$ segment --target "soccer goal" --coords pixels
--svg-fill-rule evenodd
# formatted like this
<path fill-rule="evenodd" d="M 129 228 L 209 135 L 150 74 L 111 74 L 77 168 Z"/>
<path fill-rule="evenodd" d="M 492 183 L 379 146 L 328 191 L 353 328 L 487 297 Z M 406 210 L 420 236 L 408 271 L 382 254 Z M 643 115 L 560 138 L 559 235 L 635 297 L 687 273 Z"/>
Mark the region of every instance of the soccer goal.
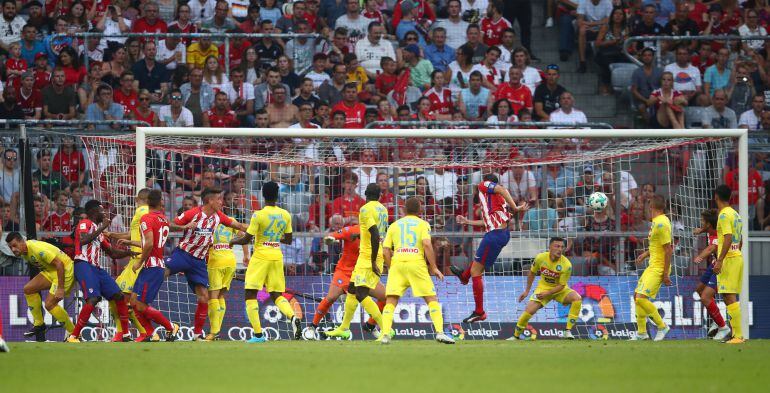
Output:
<path fill-rule="evenodd" d="M 279 183 L 281 192 L 279 204 L 293 215 L 294 243 L 284 247 L 288 298 L 302 318 L 306 339 L 311 337 L 310 325 L 319 301 L 328 293 L 341 247 L 323 240 L 327 232 L 355 223 L 364 188 L 370 183 L 381 185 L 381 201 L 388 207 L 391 221 L 403 216 L 403 200 L 414 195 L 423 201 L 423 216 L 431 225 L 438 264 L 447 278 L 435 286 L 444 311 L 445 329 L 461 339 L 497 339 L 510 337 L 527 300 L 519 302 L 533 257 L 547 250 L 549 237 L 565 237 L 573 271 L 569 285 L 585 299 L 576 329 L 578 338 L 627 339 L 635 330 L 634 288 L 648 261 L 635 260 L 647 247 L 650 198 L 655 194 L 665 197 L 674 231 L 675 245 L 671 274 L 673 286 L 663 287 L 654 302 L 672 330 L 669 337 L 684 339 L 704 337 L 707 316 L 694 289 L 705 266 L 692 262 L 695 255 L 706 246 L 706 237 L 693 235 L 703 209 L 714 208 L 712 190 L 723 181 L 726 171 L 739 168 L 737 205 L 744 220 L 748 217 L 747 130 L 471 129 L 404 129 L 370 130 L 139 128 L 134 136 L 84 136 L 97 197 L 110 204 L 114 226 L 127 226 L 133 212 L 136 189 L 147 186 L 163 190 L 168 217 L 193 204 L 202 187 L 218 186 L 225 190 L 225 213 L 247 224 L 253 210 L 262 206 L 261 185 L 270 180 Z M 514 216 L 509 225 L 511 240 L 484 274 L 484 305 L 488 319 L 467 325 L 461 322 L 474 308 L 473 291 L 450 272 L 450 266 L 464 268 L 472 262 L 483 232 L 457 223 L 457 215 L 479 219 L 478 185 L 484 175 L 492 173 L 516 200 L 529 202 L 530 210 Z M 155 305 L 174 320 L 191 327 L 196 301 L 182 277 L 169 277 Z M 407 293 L 396 310 L 394 327 L 400 337 L 433 338 L 427 307 Z M 237 273 L 227 298 L 227 312 L 221 332 L 223 339 L 250 339 L 251 332 L 243 307 L 243 285 Z M 551 302 L 532 318 L 527 329 L 542 339 L 560 336 L 570 307 Z M 263 326 L 270 339 L 289 339 L 291 329 L 266 294 L 260 297 Z M 748 332 L 748 237 L 743 231 L 744 278 L 742 296 L 744 332 Z M 344 298 L 340 298 L 323 318 L 320 329 L 330 329 L 342 319 Z M 361 309 L 351 325 L 355 340 L 370 337 L 361 327 L 367 317 Z M 606 207 L 600 211 L 587 205 L 588 195 L 598 191 L 607 195 Z M 239 274 L 243 272 L 243 249 L 236 249 Z"/>

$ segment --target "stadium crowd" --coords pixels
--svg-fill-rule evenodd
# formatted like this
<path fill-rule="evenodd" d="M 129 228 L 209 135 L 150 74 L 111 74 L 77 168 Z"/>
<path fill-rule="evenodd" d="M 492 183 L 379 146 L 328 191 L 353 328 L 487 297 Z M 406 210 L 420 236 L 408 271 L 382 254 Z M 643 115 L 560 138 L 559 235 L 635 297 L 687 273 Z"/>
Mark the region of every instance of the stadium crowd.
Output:
<path fill-rule="evenodd" d="M 589 122 L 571 91 L 559 81 L 561 69 L 576 59 L 579 73 L 599 69 L 598 94 L 612 94 L 612 64 L 628 62 L 621 50 L 625 38 L 664 35 L 767 35 L 770 7 L 766 0 L 679 0 L 547 0 L 546 27 L 559 28 L 559 62 L 544 65 L 532 50 L 538 47 L 531 33 L 533 3 L 526 0 L 310 0 L 287 2 L 274 0 L 46 1 L 3 0 L 0 22 L 0 55 L 3 61 L 0 118 L 113 120 L 134 119 L 155 126 L 183 127 L 338 128 L 360 129 L 375 121 L 441 120 Z M 176 207 L 194 205 L 202 188 L 214 185 L 224 187 L 231 215 L 258 209 L 260 202 L 243 189 L 257 190 L 262 181 L 277 180 L 286 196 L 291 194 L 301 230 L 339 229 L 357 214 L 366 185 L 374 182 L 382 186 L 382 199 L 393 216 L 408 195 L 424 199 L 427 219 L 438 231 L 459 231 L 454 216 L 475 214 L 472 189 L 482 174 L 438 169 L 404 168 L 397 173 L 367 167 L 337 170 L 327 180 L 329 187 L 319 188 L 317 174 L 300 165 L 263 165 L 190 155 L 162 153 L 150 157 L 148 181 L 174 198 Z M 703 127 L 770 130 L 770 110 L 766 109 L 765 86 L 770 86 L 767 41 L 658 41 L 650 39 L 630 48 L 644 65 L 632 73 L 630 92 L 641 125 L 647 128 Z M 560 228 L 646 231 L 650 199 L 657 184 L 638 185 L 632 174 L 609 163 L 600 167 L 551 165 L 541 170 L 515 168 L 497 173 L 518 201 L 531 201 L 534 207 L 511 222 L 511 229 L 532 231 Z M 98 189 L 106 190 L 114 184 L 133 184 L 133 174 L 114 170 L 134 155 L 118 149 L 88 157 L 74 138 L 57 139 L 35 149 L 34 180 L 36 219 L 41 231 L 68 232 L 83 203 Z M 397 152 L 374 149 L 346 150 L 345 140 L 326 150 L 302 140 L 284 141 L 245 141 L 237 147 L 213 145 L 207 148 L 278 154 L 300 151 L 309 158 L 371 162 L 434 157 L 436 147 L 405 142 Z M 770 230 L 769 157 L 755 153 L 750 179 L 751 227 Z M 586 257 L 586 274 L 615 274 L 617 240 L 587 238 L 569 246 L 569 255 Z M 5 231 L 18 226 L 19 171 L 16 150 L 4 150 L 0 200 Z M 328 272 L 328 261 L 319 238 L 309 247 L 300 241 L 283 251 L 295 272 Z M 222 36 L 198 39 L 184 38 L 119 37 L 126 33 L 319 33 L 319 38 L 231 38 L 227 50 Z M 586 195 L 618 184 L 620 201 L 604 212 L 581 212 Z M 470 255 L 470 247 L 457 238 L 437 238 L 444 268 L 453 256 Z M 105 33 L 113 36 L 80 38 L 58 35 L 77 32 Z M 488 157 L 515 154 L 481 146 L 478 150 Z M 737 171 L 727 166 L 726 181 L 737 191 Z M 94 125 L 96 131 L 118 130 L 120 126 Z M 87 176 L 87 165 L 98 167 L 94 180 Z M 320 190 L 327 192 L 322 218 Z M 551 148 L 550 155 L 571 147 L 560 145 Z M 630 243 L 623 249 L 631 256 L 635 249 Z M 664 58 L 656 59 L 658 44 Z"/>

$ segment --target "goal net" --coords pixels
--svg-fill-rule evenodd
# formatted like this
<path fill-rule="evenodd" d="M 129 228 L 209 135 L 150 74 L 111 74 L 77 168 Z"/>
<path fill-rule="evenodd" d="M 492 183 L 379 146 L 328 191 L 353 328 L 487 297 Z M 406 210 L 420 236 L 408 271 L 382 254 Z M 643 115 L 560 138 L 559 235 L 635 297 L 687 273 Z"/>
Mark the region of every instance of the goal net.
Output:
<path fill-rule="evenodd" d="M 447 279 L 434 282 L 443 308 L 446 331 L 466 339 L 496 339 L 510 337 L 527 300 L 519 303 L 534 256 L 548 248 L 548 239 L 555 236 L 567 238 L 567 255 L 574 269 L 569 285 L 585 299 L 575 331 L 580 338 L 628 338 L 636 331 L 633 295 L 639 277 L 648 262 L 635 260 L 646 249 L 652 195 L 664 196 L 675 234 L 671 276 L 673 286 L 663 287 L 654 302 L 676 339 L 703 337 L 706 314 L 694 289 L 706 264 L 694 264 L 693 257 L 706 246 L 706 238 L 693 235 L 704 209 L 713 208 L 712 189 L 723 180 L 725 171 L 737 166 L 737 139 L 729 137 L 591 138 L 592 130 L 553 130 L 554 138 L 522 137 L 529 131 L 534 135 L 549 135 L 537 130 L 521 130 L 516 138 L 499 138 L 516 130 L 402 130 L 409 138 L 376 137 L 373 130 L 337 130 L 334 137 L 319 138 L 307 130 L 263 130 L 288 137 L 249 136 L 250 130 L 166 130 L 155 129 L 145 136 L 84 136 L 97 198 L 109 204 L 115 230 L 126 229 L 135 208 L 136 176 L 146 180 L 147 186 L 164 191 L 167 217 L 198 204 L 201 189 L 216 186 L 225 190 L 225 213 L 244 223 L 263 205 L 261 186 L 270 180 L 280 184 L 280 206 L 292 213 L 294 243 L 283 246 L 288 299 L 302 319 L 306 338 L 319 301 L 327 294 L 341 249 L 340 244 L 326 244 L 322 239 L 329 233 L 355 223 L 367 184 L 378 183 L 391 222 L 402 216 L 405 197 L 417 196 L 424 204 L 423 216 L 432 226 L 437 262 Z M 481 210 L 477 186 L 487 173 L 493 173 L 518 202 L 529 201 L 530 209 L 510 220 L 511 240 L 484 274 L 484 307 L 489 318 L 480 323 L 461 323 L 475 308 L 471 285 L 462 285 L 449 266 L 465 269 L 472 261 L 483 233 L 457 224 L 457 215 L 479 220 Z M 252 332 L 244 311 L 242 274 L 250 249 L 235 248 L 238 272 L 227 297 L 227 312 L 220 336 L 234 340 L 250 339 Z M 154 305 L 181 325 L 192 327 L 196 301 L 182 276 L 169 277 Z M 399 337 L 434 337 L 425 303 L 407 293 L 396 309 L 394 327 Z M 552 301 L 531 319 L 525 335 L 536 333 L 540 339 L 560 337 L 570 308 Z M 270 339 L 289 339 L 290 325 L 263 292 L 259 296 L 263 327 Z M 344 294 L 323 318 L 320 329 L 328 329 L 342 321 Z M 361 327 L 367 316 L 359 309 L 351 327 L 355 339 L 372 337 Z M 600 191 L 608 197 L 606 208 L 600 211 L 587 206 L 588 195 Z M 145 145 L 144 164 L 137 166 L 137 146 Z M 167 256 L 179 238 L 169 239 Z M 176 135 L 196 131 L 200 136 Z"/>

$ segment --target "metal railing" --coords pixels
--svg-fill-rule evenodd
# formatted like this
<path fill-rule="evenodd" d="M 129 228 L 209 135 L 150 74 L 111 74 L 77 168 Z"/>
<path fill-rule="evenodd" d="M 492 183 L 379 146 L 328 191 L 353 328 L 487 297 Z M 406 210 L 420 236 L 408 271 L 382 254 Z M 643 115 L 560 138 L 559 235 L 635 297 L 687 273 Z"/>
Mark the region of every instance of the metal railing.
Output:
<path fill-rule="evenodd" d="M 639 42 L 657 41 L 656 47 L 655 45 L 657 66 L 662 66 L 663 49 L 659 42 L 664 41 L 758 41 L 756 40 L 765 41 L 770 40 L 770 36 L 749 35 L 745 36 L 737 35 L 703 35 L 699 36 L 640 36 L 627 38 L 623 44 L 622 50 L 625 56 L 633 63 L 639 66 L 644 64 L 630 53 L 629 48 L 631 44 Z"/>

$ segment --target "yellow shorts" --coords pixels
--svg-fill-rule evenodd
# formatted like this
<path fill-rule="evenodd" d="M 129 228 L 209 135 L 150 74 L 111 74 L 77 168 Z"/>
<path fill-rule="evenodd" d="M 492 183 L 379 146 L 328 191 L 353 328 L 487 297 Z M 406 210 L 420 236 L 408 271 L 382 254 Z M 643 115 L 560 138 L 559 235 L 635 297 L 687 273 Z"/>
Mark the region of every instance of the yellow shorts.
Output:
<path fill-rule="evenodd" d="M 545 297 L 542 299 L 538 299 L 535 295 L 539 293 L 548 290 L 546 287 L 541 289 L 537 288 L 529 300 L 539 303 L 543 306 L 546 306 L 550 301 L 555 300 L 563 305 L 564 300 L 569 293 L 573 291 L 570 287 L 566 287 L 558 292 Z"/>
<path fill-rule="evenodd" d="M 74 268 L 73 263 L 69 265 L 65 265 L 64 278 L 64 282 L 65 286 L 64 290 L 65 296 L 69 295 L 74 284 Z M 51 282 L 49 293 L 54 294 L 58 287 L 58 283 L 57 272 L 54 270 L 49 271 L 42 271 L 39 273 L 47 279 L 47 280 Z"/>
<path fill-rule="evenodd" d="M 639 294 L 644 295 L 649 298 L 656 298 L 657 295 L 662 284 L 662 269 L 647 267 L 639 279 L 635 292 Z"/>
<path fill-rule="evenodd" d="M 234 276 L 235 270 L 235 266 L 228 266 L 226 267 L 209 267 L 207 268 L 209 280 L 209 290 L 218 290 L 225 289 L 229 290 Z"/>
<path fill-rule="evenodd" d="M 371 260 L 367 258 L 362 260 L 360 257 L 357 261 L 351 276 L 351 281 L 356 287 L 360 286 L 375 289 L 378 283 L 380 283 L 380 277 L 374 273 L 371 267 Z M 384 260 L 378 258 L 377 265 L 381 273 L 384 267 Z"/>
<path fill-rule="evenodd" d="M 417 297 L 434 296 L 436 295 L 435 287 L 429 273 L 425 263 L 413 262 L 397 262 L 390 265 L 386 287 L 386 296 L 396 296 L 401 297 L 407 289 L 411 287 L 413 296 Z"/>
<path fill-rule="evenodd" d="M 265 286 L 268 292 L 285 292 L 285 286 L 284 267 L 282 259 L 274 260 L 263 260 L 252 257 L 250 261 L 246 272 L 244 289 L 253 290 L 261 290 Z"/>
<path fill-rule="evenodd" d="M 138 271 L 134 272 L 132 268 L 134 261 L 132 258 L 123 270 L 116 279 L 116 282 L 120 288 L 121 292 L 129 294 L 132 293 L 134 284 L 142 267 Z"/>
<path fill-rule="evenodd" d="M 742 285 L 743 273 L 743 260 L 742 256 L 735 256 L 731 257 L 726 257 L 723 261 L 721 272 L 717 276 L 718 292 L 724 294 L 740 294 Z"/>

